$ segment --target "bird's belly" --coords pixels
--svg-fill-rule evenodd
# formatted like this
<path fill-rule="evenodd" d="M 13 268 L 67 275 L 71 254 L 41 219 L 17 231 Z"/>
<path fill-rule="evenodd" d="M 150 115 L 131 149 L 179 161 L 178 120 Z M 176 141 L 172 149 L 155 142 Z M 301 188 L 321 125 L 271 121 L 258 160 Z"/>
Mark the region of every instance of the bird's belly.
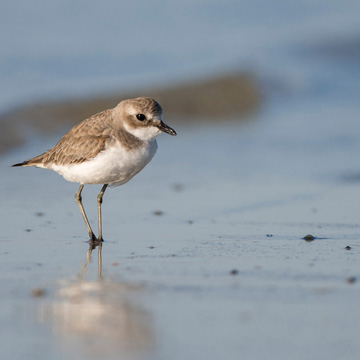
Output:
<path fill-rule="evenodd" d="M 144 168 L 151 160 L 157 149 L 157 145 L 155 139 L 146 146 L 137 149 L 129 150 L 125 149 L 118 143 L 106 149 L 93 158 L 80 164 L 58 165 L 54 165 L 50 168 L 62 175 L 66 180 L 83 184 L 109 184 L 116 186 L 124 184 Z"/>

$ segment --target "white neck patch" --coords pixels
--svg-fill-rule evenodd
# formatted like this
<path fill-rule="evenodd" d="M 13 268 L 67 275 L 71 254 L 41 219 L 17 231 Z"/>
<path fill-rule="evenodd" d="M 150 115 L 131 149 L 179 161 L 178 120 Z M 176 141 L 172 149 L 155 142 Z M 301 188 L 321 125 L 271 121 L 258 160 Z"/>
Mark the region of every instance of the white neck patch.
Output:
<path fill-rule="evenodd" d="M 152 139 L 156 137 L 161 131 L 161 130 L 154 126 L 146 127 L 132 128 L 125 123 L 124 122 L 124 127 L 126 131 L 143 141 L 147 141 Z"/>

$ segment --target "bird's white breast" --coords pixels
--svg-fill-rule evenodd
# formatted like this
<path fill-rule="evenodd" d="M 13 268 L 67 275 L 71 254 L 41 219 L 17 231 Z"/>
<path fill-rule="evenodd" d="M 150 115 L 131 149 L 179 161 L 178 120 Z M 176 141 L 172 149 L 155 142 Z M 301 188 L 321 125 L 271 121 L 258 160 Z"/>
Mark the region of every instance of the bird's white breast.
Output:
<path fill-rule="evenodd" d="M 83 184 L 109 184 L 113 186 L 118 186 L 126 183 L 149 163 L 157 151 L 157 141 L 153 139 L 147 142 L 144 142 L 143 146 L 130 150 L 124 147 L 117 141 L 110 146 L 108 146 L 95 157 L 88 160 L 80 164 L 58 165 L 53 164 L 50 168 L 63 176 L 66 180 Z"/>

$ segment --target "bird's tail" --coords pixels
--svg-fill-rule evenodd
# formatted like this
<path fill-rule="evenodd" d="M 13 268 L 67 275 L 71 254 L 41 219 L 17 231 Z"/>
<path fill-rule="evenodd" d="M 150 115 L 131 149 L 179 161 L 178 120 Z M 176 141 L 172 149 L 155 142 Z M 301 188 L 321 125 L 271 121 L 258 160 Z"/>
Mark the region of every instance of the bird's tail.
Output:
<path fill-rule="evenodd" d="M 29 161 L 27 161 L 29 160 L 25 161 L 21 163 L 13 164 L 12 167 L 26 166 L 30 166 L 28 165 Z"/>
<path fill-rule="evenodd" d="M 12 167 L 16 167 L 25 166 L 25 167 L 32 166 L 37 166 L 41 165 L 43 157 L 44 154 L 37 156 L 28 160 L 24 161 L 20 163 L 15 163 L 17 164 L 12 165 Z"/>

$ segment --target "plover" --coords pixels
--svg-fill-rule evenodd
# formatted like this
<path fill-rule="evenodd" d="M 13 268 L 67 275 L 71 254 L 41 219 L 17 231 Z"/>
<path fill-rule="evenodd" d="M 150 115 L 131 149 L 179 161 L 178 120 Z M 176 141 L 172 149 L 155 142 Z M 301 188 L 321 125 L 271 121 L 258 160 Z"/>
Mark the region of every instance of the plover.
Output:
<path fill-rule="evenodd" d="M 122 101 L 114 108 L 103 111 L 88 118 L 76 125 L 63 136 L 55 146 L 40 155 L 12 166 L 33 166 L 53 170 L 61 175 L 68 181 L 81 183 L 75 195 L 76 200 L 84 220 L 91 240 L 96 241 L 103 241 L 102 230 L 101 206 L 104 193 L 108 185 L 117 186 L 125 184 L 149 163 L 157 151 L 157 143 L 155 137 L 162 132 L 172 135 L 176 135 L 175 131 L 163 122 L 163 112 L 161 106 L 153 99 L 146 97 L 141 97 Z M 98 237 L 96 238 L 87 218 L 82 202 L 81 194 L 85 184 L 103 184 L 97 197 L 98 219 Z"/>

